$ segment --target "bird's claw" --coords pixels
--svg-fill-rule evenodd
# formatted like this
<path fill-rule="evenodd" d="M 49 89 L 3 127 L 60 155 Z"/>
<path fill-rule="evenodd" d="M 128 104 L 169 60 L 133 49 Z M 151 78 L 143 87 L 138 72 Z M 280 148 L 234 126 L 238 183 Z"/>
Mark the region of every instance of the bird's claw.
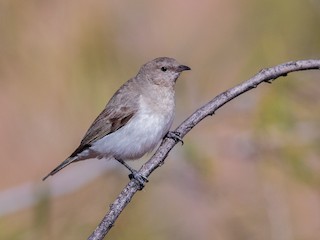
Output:
<path fill-rule="evenodd" d="M 148 179 L 140 174 L 141 173 L 137 173 L 139 172 L 128 165 L 128 164 L 121 159 L 114 158 L 116 160 L 128 169 L 131 173 L 129 174 L 129 178 L 130 180 L 135 179 L 139 186 L 139 190 L 142 190 L 144 187 L 146 182 L 148 182 Z"/>
<path fill-rule="evenodd" d="M 173 131 L 169 131 L 167 134 L 167 137 L 172 139 L 176 142 L 181 142 L 182 146 L 184 143 L 181 137 L 180 138 L 180 133 L 178 132 Z"/>
<path fill-rule="evenodd" d="M 139 190 L 142 190 L 144 187 L 146 182 L 147 183 L 149 180 L 147 178 L 136 171 L 137 170 L 132 169 L 131 174 L 129 174 L 129 176 L 130 180 L 135 179 L 139 186 Z"/>

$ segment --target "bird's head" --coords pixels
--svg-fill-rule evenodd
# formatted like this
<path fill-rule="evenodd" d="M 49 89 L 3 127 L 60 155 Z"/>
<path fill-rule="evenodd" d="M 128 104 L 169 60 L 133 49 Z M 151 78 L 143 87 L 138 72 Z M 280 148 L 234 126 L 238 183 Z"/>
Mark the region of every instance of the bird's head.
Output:
<path fill-rule="evenodd" d="M 166 57 L 160 57 L 148 62 L 142 66 L 139 72 L 137 77 L 150 81 L 155 84 L 160 85 L 166 86 L 170 87 L 174 85 L 181 72 L 188 70 L 191 70 L 191 68 L 185 65 L 182 65 L 178 63 L 175 59 Z"/>

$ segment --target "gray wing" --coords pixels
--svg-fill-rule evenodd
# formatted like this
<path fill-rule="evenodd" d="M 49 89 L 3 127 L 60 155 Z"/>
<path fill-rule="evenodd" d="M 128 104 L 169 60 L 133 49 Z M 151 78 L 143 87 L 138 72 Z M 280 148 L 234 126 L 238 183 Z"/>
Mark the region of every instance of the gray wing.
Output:
<path fill-rule="evenodd" d="M 114 95 L 107 104 L 106 108 L 102 111 L 89 128 L 81 142 L 80 146 L 72 153 L 70 157 L 73 157 L 84 150 L 90 147 L 92 143 L 100 139 L 109 134 L 114 132 L 125 125 L 134 115 L 138 111 L 139 93 L 135 91 L 130 91 L 127 85 L 123 85 Z M 129 91 L 129 94 L 123 94 L 123 90 Z"/>

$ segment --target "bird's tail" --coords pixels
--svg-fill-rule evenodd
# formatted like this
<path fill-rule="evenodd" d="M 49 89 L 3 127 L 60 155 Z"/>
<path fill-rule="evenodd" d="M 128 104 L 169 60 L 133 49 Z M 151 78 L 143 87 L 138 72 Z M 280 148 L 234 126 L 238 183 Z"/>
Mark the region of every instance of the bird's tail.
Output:
<path fill-rule="evenodd" d="M 48 177 L 53 175 L 57 173 L 57 172 L 61 170 L 73 162 L 77 160 L 77 156 L 73 157 L 70 157 L 68 158 L 59 165 L 46 176 L 42 179 L 43 181 L 47 179 Z"/>

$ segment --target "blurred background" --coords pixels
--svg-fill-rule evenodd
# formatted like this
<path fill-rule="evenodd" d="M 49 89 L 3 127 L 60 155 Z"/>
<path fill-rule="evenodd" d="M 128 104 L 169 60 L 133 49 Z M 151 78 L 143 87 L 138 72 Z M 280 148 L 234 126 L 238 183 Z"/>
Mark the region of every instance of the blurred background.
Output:
<path fill-rule="evenodd" d="M 142 64 L 159 56 L 170 56 L 191 67 L 192 71 L 183 73 L 177 84 L 177 112 L 173 128 L 177 126 L 194 111 L 221 92 L 251 77 L 262 68 L 293 60 L 320 58 L 320 2 L 316 0 L 255 0 L 145 1 L 104 1 L 100 0 L 78 1 L 1 0 L 0 5 L 0 138 L 1 153 L 0 164 L 0 239 L 86 239 L 96 227 L 113 201 L 128 181 L 128 172 L 116 163 L 96 160 L 92 160 L 72 165 L 44 182 L 40 180 L 69 155 L 77 146 L 89 126 L 115 91 L 127 80 L 135 75 Z M 202 122 L 185 137 L 183 147 L 179 144 L 172 150 L 164 165 L 151 176 L 145 189 L 137 194 L 122 214 L 109 234 L 108 239 L 161 239 L 286 240 L 317 240 L 320 235 L 320 71 L 309 71 L 290 74 L 275 81 L 272 85 L 264 84 L 232 101 Z M 150 155 L 132 165 L 138 169 Z"/>

